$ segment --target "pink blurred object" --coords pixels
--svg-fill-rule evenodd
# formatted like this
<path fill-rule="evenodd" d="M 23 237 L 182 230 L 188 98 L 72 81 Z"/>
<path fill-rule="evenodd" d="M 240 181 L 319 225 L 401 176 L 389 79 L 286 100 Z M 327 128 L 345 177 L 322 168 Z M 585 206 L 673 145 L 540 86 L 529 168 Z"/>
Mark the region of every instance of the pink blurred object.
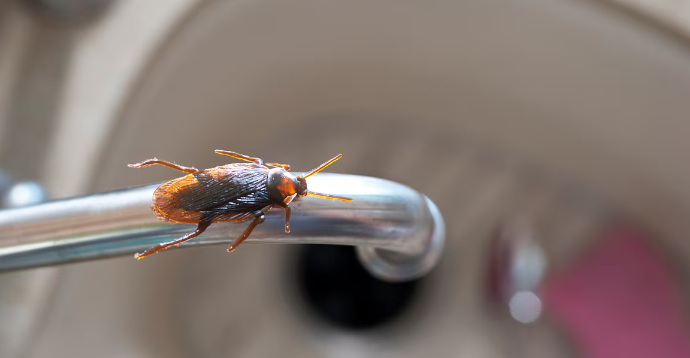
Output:
<path fill-rule="evenodd" d="M 675 358 L 690 358 L 690 330 L 686 319 L 688 315 L 679 284 L 666 258 L 656 251 L 640 233 L 624 228 L 617 228 L 608 233 L 593 249 L 578 259 L 564 271 L 549 278 L 543 288 L 542 296 L 545 313 L 563 329 L 576 346 L 582 357 L 591 358 L 647 358 L 652 357 Z"/>

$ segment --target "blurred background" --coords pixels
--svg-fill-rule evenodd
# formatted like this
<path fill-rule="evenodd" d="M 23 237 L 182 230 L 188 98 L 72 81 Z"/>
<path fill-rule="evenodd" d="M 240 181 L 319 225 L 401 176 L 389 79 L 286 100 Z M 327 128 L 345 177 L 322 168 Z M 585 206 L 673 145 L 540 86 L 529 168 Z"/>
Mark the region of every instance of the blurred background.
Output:
<path fill-rule="evenodd" d="M 442 262 L 430 275 L 415 282 L 392 284 L 372 279 L 358 264 L 351 247 L 247 245 L 231 257 L 219 248 L 172 251 L 137 263 L 129 257 L 0 274 L 0 357 L 492 357 L 690 357 L 690 163 L 690 2 L 685 0 L 426 0 L 369 1 L 305 0 L 4 0 L 0 4 L 0 188 L 3 206 L 19 205 L 171 179 L 178 174 L 163 167 L 132 171 L 126 164 L 156 157 L 201 169 L 227 163 L 214 149 L 232 150 L 306 170 L 341 152 L 345 156 L 331 171 L 380 177 L 403 183 L 429 196 L 440 207 L 447 224 L 447 243 Z"/>

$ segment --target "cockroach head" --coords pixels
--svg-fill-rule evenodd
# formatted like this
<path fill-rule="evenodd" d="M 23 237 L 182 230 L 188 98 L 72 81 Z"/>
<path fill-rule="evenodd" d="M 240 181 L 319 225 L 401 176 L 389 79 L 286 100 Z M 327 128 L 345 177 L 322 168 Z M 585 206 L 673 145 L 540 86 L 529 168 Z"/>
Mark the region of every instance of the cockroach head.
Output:
<path fill-rule="evenodd" d="M 295 189 L 298 197 L 302 197 L 306 195 L 307 195 L 307 184 L 306 179 L 304 176 L 300 175 L 296 178 L 297 180 L 297 184 Z"/>

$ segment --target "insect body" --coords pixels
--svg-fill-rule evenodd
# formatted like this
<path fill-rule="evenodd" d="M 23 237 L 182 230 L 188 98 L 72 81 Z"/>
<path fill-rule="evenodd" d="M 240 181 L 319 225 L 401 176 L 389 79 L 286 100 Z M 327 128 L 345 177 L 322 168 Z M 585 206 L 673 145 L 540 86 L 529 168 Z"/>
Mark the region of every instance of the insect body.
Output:
<path fill-rule="evenodd" d="M 159 244 L 140 254 L 136 254 L 135 258 L 140 259 L 191 239 L 203 233 L 214 222 L 239 222 L 254 219 L 240 237 L 228 247 L 230 253 L 247 238 L 255 227 L 264 221 L 264 213 L 276 206 L 285 209 L 285 232 L 290 233 L 290 204 L 294 198 L 307 195 L 327 199 L 351 202 L 350 198 L 317 193 L 308 190 L 306 179 L 322 170 L 343 156 L 337 156 L 306 174 L 295 177 L 289 172 L 290 166 L 285 164 L 265 163 L 260 159 L 229 151 L 215 150 L 219 154 L 225 155 L 250 162 L 225 165 L 201 171 L 193 167 L 186 167 L 154 158 L 135 164 L 130 164 L 129 167 L 140 168 L 158 164 L 187 173 L 188 175 L 164 183 L 154 191 L 151 209 L 160 220 L 177 223 L 190 224 L 197 224 L 196 230 L 176 240 Z"/>

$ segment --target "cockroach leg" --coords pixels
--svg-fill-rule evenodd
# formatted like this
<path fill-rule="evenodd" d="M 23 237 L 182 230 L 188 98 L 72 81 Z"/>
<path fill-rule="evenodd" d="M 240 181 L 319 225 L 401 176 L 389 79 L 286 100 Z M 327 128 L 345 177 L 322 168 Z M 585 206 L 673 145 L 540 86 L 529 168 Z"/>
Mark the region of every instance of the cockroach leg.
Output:
<path fill-rule="evenodd" d="M 174 169 L 183 172 L 191 174 L 197 173 L 200 171 L 194 167 L 187 167 L 154 158 L 139 163 L 127 165 L 132 168 L 142 168 L 154 165 L 160 165 Z"/>
<path fill-rule="evenodd" d="M 211 225 L 211 221 L 204 221 L 199 223 L 196 230 L 184 236 L 179 239 L 171 241 L 158 244 L 142 253 L 141 254 L 137 253 L 134 257 L 137 259 L 141 259 L 151 255 L 172 246 L 178 245 L 182 243 L 200 235 Z"/>
<path fill-rule="evenodd" d="M 238 238 L 231 244 L 227 250 L 229 252 L 233 252 L 243 241 L 249 237 L 254 228 L 265 221 L 265 216 L 263 212 L 260 213 L 245 230 L 242 235 Z"/>
<path fill-rule="evenodd" d="M 285 209 L 285 231 L 286 233 L 290 233 L 290 220 L 291 208 L 288 206 L 287 206 L 283 209 Z"/>
<path fill-rule="evenodd" d="M 286 164 L 272 163 L 266 163 L 267 166 L 278 167 L 279 167 L 287 171 L 290 171 L 291 168 L 290 165 Z"/>
<path fill-rule="evenodd" d="M 263 165 L 263 160 L 259 158 L 249 156 L 241 154 L 236 152 L 223 150 L 215 150 L 215 153 L 232 157 L 238 159 L 247 161 L 255 163 L 261 165 Z"/>

